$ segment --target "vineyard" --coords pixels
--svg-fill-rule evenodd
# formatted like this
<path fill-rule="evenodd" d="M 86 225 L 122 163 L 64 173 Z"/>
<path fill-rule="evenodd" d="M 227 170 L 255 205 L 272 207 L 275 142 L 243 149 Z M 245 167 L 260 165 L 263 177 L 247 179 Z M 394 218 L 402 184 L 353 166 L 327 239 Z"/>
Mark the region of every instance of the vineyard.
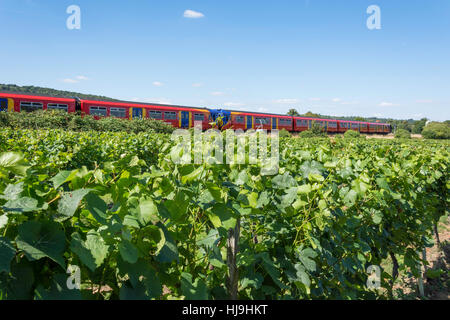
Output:
<path fill-rule="evenodd" d="M 422 250 L 433 245 L 437 221 L 448 213 L 450 149 L 449 142 L 318 138 L 304 139 L 287 137 L 280 140 L 280 169 L 278 175 L 262 176 L 260 165 L 177 165 L 171 159 L 174 143 L 168 134 L 147 133 L 75 132 L 59 130 L 6 129 L 0 131 L 0 299 L 238 299 L 391 299 L 396 273 L 406 270 L 419 278 Z M 381 270 L 380 288 L 367 287 L 369 266 L 379 266 L 388 258 L 393 260 L 395 270 Z M 81 288 L 69 288 L 67 270 L 78 266 Z"/>

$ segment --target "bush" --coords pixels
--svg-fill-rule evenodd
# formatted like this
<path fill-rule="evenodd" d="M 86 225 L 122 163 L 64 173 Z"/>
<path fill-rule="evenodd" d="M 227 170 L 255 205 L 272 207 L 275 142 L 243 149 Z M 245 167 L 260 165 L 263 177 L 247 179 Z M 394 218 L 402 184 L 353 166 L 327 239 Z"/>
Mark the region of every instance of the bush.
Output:
<path fill-rule="evenodd" d="M 283 129 L 279 131 L 279 136 L 280 138 L 284 138 L 291 137 L 291 136 L 290 132 L 285 129 Z"/>
<path fill-rule="evenodd" d="M 411 139 L 411 133 L 408 131 L 404 129 L 397 129 L 395 133 L 395 138 L 398 139 Z"/>
<path fill-rule="evenodd" d="M 302 131 L 299 135 L 299 137 L 304 138 L 310 138 L 321 137 L 325 137 L 327 136 L 325 132 L 316 133 L 311 130 L 305 130 L 307 131 Z"/>
<path fill-rule="evenodd" d="M 422 132 L 422 136 L 427 139 L 450 139 L 450 123 L 446 122 L 445 123 L 433 122 L 426 126 Z"/>
<path fill-rule="evenodd" d="M 114 132 L 123 132 L 134 133 L 154 131 L 160 133 L 172 133 L 175 129 L 169 124 L 162 121 L 150 119 L 136 119 L 132 120 L 115 118 L 109 117 L 96 120 L 90 115 L 83 115 L 72 113 L 67 113 L 63 111 L 36 111 L 31 113 L 21 112 L 22 113 L 10 112 L 0 112 L 0 127 L 6 127 L 20 129 L 61 129 L 73 131 L 91 131 Z"/>
<path fill-rule="evenodd" d="M 352 139 L 361 137 L 360 132 L 353 130 L 349 130 L 344 133 L 344 138 L 348 139 Z"/>

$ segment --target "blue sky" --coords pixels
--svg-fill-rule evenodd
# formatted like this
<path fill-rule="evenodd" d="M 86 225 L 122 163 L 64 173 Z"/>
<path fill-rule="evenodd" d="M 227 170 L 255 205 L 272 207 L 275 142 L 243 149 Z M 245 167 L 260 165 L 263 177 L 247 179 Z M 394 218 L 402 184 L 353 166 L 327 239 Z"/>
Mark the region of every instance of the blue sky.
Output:
<path fill-rule="evenodd" d="M 428 118 L 434 120 L 450 120 L 450 0 L 317 0 L 217 1 L 85 0 L 0 0 L 0 37 L 3 47 L 0 51 L 0 83 L 41 86 L 73 91 L 103 95 L 121 99 L 217 108 L 283 113 L 291 108 L 338 116 L 354 115 L 403 118 Z M 81 30 L 68 30 L 66 8 L 73 3 L 81 8 Z M 368 6 L 374 4 L 381 8 L 381 30 L 369 30 L 366 25 Z M 198 14 L 184 14 L 187 9 Z"/>

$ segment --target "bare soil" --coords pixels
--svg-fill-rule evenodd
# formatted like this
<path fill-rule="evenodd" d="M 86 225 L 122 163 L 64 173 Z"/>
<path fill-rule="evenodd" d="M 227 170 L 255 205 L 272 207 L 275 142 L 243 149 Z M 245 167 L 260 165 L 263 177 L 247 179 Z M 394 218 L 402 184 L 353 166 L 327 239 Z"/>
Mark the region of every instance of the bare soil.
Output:
<path fill-rule="evenodd" d="M 446 217 L 447 221 L 443 223 L 441 221 L 439 228 L 439 236 L 441 244 L 440 247 L 435 240 L 435 246 L 426 249 L 426 259 L 428 263 L 424 270 L 423 280 L 425 297 L 421 297 L 418 291 L 418 284 L 417 279 L 407 274 L 401 274 L 396 282 L 394 286 L 395 298 L 408 300 L 413 299 L 438 300 L 450 300 L 450 218 Z"/>

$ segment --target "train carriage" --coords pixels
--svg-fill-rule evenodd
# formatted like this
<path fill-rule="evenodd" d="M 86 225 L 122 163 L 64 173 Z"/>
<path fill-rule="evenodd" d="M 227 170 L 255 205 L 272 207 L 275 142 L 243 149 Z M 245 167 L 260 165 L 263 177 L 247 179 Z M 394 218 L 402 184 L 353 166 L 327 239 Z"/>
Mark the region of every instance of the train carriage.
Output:
<path fill-rule="evenodd" d="M 26 112 L 30 112 L 38 110 L 62 110 L 71 113 L 76 111 L 76 103 L 75 99 L 67 98 L 60 98 L 40 96 L 18 94 L 0 93 L 0 105 L 1 109 L 0 111 L 19 112 L 25 111 Z"/>
<path fill-rule="evenodd" d="M 209 128 L 209 111 L 206 109 L 202 109 L 153 104 L 141 104 L 129 102 L 108 102 L 92 100 L 81 100 L 81 109 L 83 113 L 92 115 L 97 118 L 102 117 L 114 117 L 126 119 L 149 118 L 166 122 L 177 128 L 193 128 L 195 122 L 202 122 L 202 129 L 205 130 Z"/>
<path fill-rule="evenodd" d="M 292 132 L 292 117 L 288 116 L 278 115 L 272 114 L 254 113 L 250 113 L 233 111 L 231 114 L 230 127 L 236 130 L 240 129 L 244 130 L 255 129 L 255 130 L 260 129 L 270 131 L 275 129 L 280 130 L 284 129 Z"/>

